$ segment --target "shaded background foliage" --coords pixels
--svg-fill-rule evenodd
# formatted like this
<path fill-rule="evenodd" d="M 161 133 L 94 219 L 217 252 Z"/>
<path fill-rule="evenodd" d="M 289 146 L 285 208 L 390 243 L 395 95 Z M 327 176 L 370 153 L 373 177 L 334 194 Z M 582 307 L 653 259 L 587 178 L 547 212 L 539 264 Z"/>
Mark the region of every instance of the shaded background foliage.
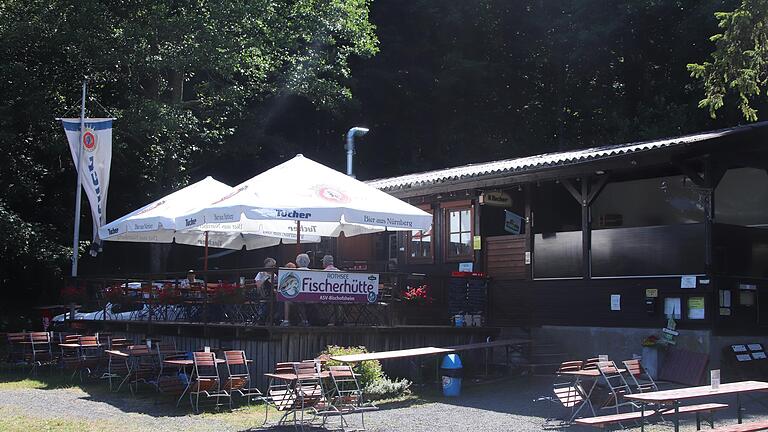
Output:
<path fill-rule="evenodd" d="M 743 120 L 737 104 L 721 108 L 716 119 L 697 106 L 703 94 L 701 80 L 691 79 L 685 65 L 706 62 L 715 45 L 708 38 L 719 31 L 714 12 L 734 10 L 738 1 L 584 0 L 547 1 L 449 0 L 307 0 L 206 2 L 201 0 L 129 1 L 7 0 L 0 5 L 0 138 L 5 160 L 0 166 L 0 225 L 5 243 L 0 249 L 0 290 L 26 293 L 15 304 L 41 302 L 54 298 L 68 267 L 67 245 L 71 242 L 75 176 L 63 132 L 54 117 L 78 115 L 79 86 L 84 75 L 88 76 L 91 94 L 100 103 L 89 102 L 90 115 L 116 116 L 108 219 L 112 219 L 163 194 L 209 175 L 233 185 L 300 152 L 336 168 L 344 167 L 343 135 L 351 125 L 364 125 L 373 131 L 360 141 L 355 169 L 359 178 L 367 179 L 494 159 L 668 136 L 732 125 Z M 89 211 L 83 211 L 83 238 L 89 238 Z M 760 113 L 765 101 L 755 100 L 752 107 Z"/>

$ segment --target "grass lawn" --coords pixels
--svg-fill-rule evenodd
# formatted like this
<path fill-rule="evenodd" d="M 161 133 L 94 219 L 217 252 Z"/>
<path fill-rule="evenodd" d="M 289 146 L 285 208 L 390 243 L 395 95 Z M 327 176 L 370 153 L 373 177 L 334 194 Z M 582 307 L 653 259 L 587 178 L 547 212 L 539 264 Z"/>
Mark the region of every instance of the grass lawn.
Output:
<path fill-rule="evenodd" d="M 81 432 L 102 431 L 109 429 L 120 430 L 126 430 L 111 422 L 103 421 L 96 421 L 90 422 L 65 419 L 48 419 L 16 414 L 9 409 L 0 407 L 0 430 L 12 432 L 43 431 Z"/>
<path fill-rule="evenodd" d="M 183 401 L 178 409 L 175 405 L 175 398 L 168 395 L 160 395 L 149 387 L 145 387 L 134 397 L 126 389 L 118 393 L 110 392 L 105 381 L 87 378 L 82 384 L 77 378 L 72 379 L 56 370 L 51 371 L 43 370 L 35 377 L 29 377 L 28 369 L 2 365 L 0 369 L 0 392 L 32 390 L 40 391 L 57 390 L 68 390 L 84 393 L 74 398 L 84 398 L 107 403 L 127 413 L 147 414 L 152 417 L 184 418 L 223 423 L 235 430 L 258 428 L 264 421 L 264 405 L 255 403 L 249 406 L 240 406 L 231 411 L 210 409 L 198 415 L 193 414 L 187 402 Z M 45 413 L 38 414 L 2 406 L 0 401 L 0 431 L 21 431 L 37 430 L 46 431 L 79 431 L 130 430 L 132 425 L 120 420 L 119 416 L 108 419 L 89 420 L 75 417 L 71 418 L 61 418 Z M 436 398 L 430 391 L 421 396 L 412 394 L 390 399 L 376 401 L 376 405 L 382 410 L 398 408 L 429 403 Z M 268 423 L 275 424 L 284 414 L 271 408 L 268 411 Z"/>

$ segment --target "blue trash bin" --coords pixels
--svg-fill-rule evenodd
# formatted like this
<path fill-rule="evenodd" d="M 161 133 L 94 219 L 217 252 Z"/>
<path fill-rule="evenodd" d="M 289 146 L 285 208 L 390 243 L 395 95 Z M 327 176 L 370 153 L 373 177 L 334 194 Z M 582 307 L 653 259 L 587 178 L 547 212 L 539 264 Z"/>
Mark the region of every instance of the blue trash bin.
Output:
<path fill-rule="evenodd" d="M 443 359 L 441 366 L 442 385 L 444 397 L 455 397 L 460 395 L 463 367 L 460 358 L 457 354 L 448 354 Z"/>

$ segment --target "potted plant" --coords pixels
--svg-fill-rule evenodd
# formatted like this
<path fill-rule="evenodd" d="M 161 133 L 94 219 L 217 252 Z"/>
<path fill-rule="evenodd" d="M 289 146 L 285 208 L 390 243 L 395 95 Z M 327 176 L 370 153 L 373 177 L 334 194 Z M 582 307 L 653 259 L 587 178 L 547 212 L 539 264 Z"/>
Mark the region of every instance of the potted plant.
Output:
<path fill-rule="evenodd" d="M 227 283 L 222 283 L 216 288 L 214 296 L 214 302 L 222 304 L 232 304 L 243 303 L 245 300 L 244 289 L 237 284 Z"/>
<path fill-rule="evenodd" d="M 406 289 L 403 293 L 402 298 L 403 301 L 410 304 L 427 304 L 432 303 L 434 299 L 428 296 L 428 287 L 425 283 L 423 285 L 411 287 L 411 286 L 406 287 Z"/>

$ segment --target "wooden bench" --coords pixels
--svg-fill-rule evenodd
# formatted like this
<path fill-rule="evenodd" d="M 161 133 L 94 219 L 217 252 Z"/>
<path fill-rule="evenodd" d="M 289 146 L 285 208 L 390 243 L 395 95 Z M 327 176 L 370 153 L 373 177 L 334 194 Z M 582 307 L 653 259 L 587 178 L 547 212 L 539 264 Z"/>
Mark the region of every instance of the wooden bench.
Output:
<path fill-rule="evenodd" d="M 608 425 L 621 422 L 638 420 L 642 417 L 640 411 L 593 417 L 576 419 L 575 423 L 581 424 L 598 428 L 602 428 Z M 705 412 L 711 413 L 718 410 L 727 408 L 728 404 L 710 403 L 705 404 L 681 406 L 678 409 L 679 414 L 696 413 L 697 429 L 700 430 L 700 413 Z M 674 414 L 674 409 L 670 408 L 666 408 L 658 412 L 649 410 L 645 412 L 645 419 L 657 414 L 666 415 Z"/>
<path fill-rule="evenodd" d="M 680 406 L 678 409 L 679 414 L 694 413 L 696 414 L 696 420 L 697 430 L 701 430 L 701 422 L 700 413 L 707 412 L 711 414 L 715 411 L 727 408 L 728 404 L 712 403 L 705 403 L 696 405 Z M 675 411 L 674 408 L 661 410 L 661 415 L 673 415 Z M 709 422 L 711 427 L 714 427 L 714 421 L 710 416 Z"/>
<path fill-rule="evenodd" d="M 641 412 L 639 411 L 632 412 L 608 415 L 586 418 L 580 418 L 575 420 L 574 422 L 579 424 L 601 428 L 611 424 L 627 421 L 638 420 L 641 418 Z M 653 414 L 650 411 L 649 414 Z"/>
<path fill-rule="evenodd" d="M 748 432 L 757 431 L 768 430 L 768 421 L 759 421 L 757 422 L 739 424 L 721 427 L 713 430 L 713 432 Z"/>

